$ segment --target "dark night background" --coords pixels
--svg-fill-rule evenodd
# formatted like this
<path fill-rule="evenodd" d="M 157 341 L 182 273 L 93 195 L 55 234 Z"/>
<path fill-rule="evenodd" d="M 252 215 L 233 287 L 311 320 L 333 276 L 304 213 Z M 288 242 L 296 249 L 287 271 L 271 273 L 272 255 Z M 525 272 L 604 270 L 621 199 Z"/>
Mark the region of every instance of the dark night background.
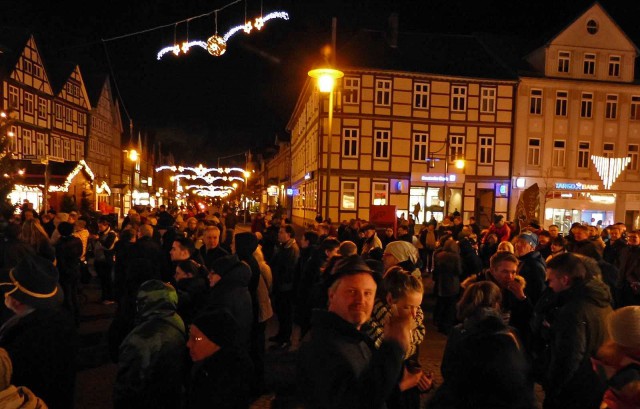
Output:
<path fill-rule="evenodd" d="M 360 28 L 385 30 L 390 12 L 399 12 L 399 30 L 439 33 L 469 33 L 478 31 L 519 36 L 536 45 L 541 45 L 594 3 L 586 0 L 496 1 L 432 0 L 415 1 L 349 0 L 245 0 L 218 12 L 218 30 L 221 35 L 231 28 L 244 22 L 245 6 L 250 20 L 259 15 L 262 4 L 263 14 L 279 10 L 289 12 L 290 20 L 271 19 L 260 32 L 238 33 L 229 40 L 226 54 L 221 57 L 210 56 L 205 50 L 194 48 L 189 54 L 176 57 L 169 54 L 159 61 L 155 57 L 160 49 L 173 43 L 174 27 L 168 27 L 104 43 L 100 39 L 107 39 L 167 24 L 212 11 L 232 2 L 227 0 L 181 2 L 164 0 L 116 0 L 97 2 L 1 1 L 0 25 L 28 28 L 34 33 L 47 62 L 60 57 L 79 63 L 84 75 L 101 71 L 108 72 L 107 55 L 124 105 L 136 128 L 162 143 L 164 152 L 171 150 L 178 159 L 214 162 L 219 157 L 261 148 L 274 142 L 276 135 L 288 139 L 285 129 L 309 68 L 322 59 L 321 47 L 331 42 L 331 17 L 337 17 L 338 47 Z M 635 43 L 640 45 L 640 27 L 636 24 L 640 14 L 640 2 L 608 0 L 600 2 Z M 214 14 L 189 22 L 189 39 L 205 39 L 214 33 Z M 178 41 L 186 40 L 187 26 L 181 22 L 175 31 Z"/>

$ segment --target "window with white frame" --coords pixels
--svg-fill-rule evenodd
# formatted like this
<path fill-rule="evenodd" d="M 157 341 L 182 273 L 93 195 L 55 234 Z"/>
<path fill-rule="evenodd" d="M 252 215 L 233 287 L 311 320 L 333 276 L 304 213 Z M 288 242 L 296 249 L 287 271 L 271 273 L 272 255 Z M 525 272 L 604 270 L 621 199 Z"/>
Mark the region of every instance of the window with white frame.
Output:
<path fill-rule="evenodd" d="M 75 141 L 76 149 L 76 153 L 78 160 L 83 158 L 84 156 L 84 145 L 79 141 Z"/>
<path fill-rule="evenodd" d="M 484 165 L 489 165 L 493 164 L 494 158 L 494 137 L 482 136 L 480 138 L 479 155 L 478 160 L 479 164 Z"/>
<path fill-rule="evenodd" d="M 609 55 L 608 71 L 608 75 L 611 77 L 619 77 L 620 75 L 621 56 L 617 55 L 611 55 L 610 57 Z"/>
<path fill-rule="evenodd" d="M 67 107 L 65 107 L 65 121 L 67 124 L 71 124 L 72 122 L 73 117 L 72 116 L 73 112 L 71 108 Z"/>
<path fill-rule="evenodd" d="M 38 97 L 38 117 L 42 119 L 46 119 L 47 113 L 47 101 L 43 98 Z"/>
<path fill-rule="evenodd" d="M 57 103 L 55 103 L 55 114 L 56 120 L 62 121 L 63 119 L 63 112 L 62 105 Z"/>
<path fill-rule="evenodd" d="M 26 92 L 25 91 L 24 98 L 24 109 L 25 113 L 29 114 L 33 114 L 34 112 L 34 95 L 30 93 Z"/>
<path fill-rule="evenodd" d="M 556 92 L 555 115 L 558 116 L 567 116 L 568 96 L 568 92 L 566 91 L 558 91 Z"/>
<path fill-rule="evenodd" d="M 340 206 L 342 210 L 353 210 L 357 209 L 357 181 L 341 181 L 341 197 Z"/>
<path fill-rule="evenodd" d="M 421 82 L 414 82 L 414 103 L 413 107 L 421 109 L 429 109 L 429 104 L 430 84 Z"/>
<path fill-rule="evenodd" d="M 374 136 L 374 159 L 388 159 L 390 152 L 390 131 L 386 130 L 376 130 Z"/>
<path fill-rule="evenodd" d="M 594 75 L 595 73 L 596 59 L 596 54 L 587 53 L 585 55 L 584 53 L 583 68 L 583 74 L 588 75 Z"/>
<path fill-rule="evenodd" d="M 376 82 L 376 90 L 375 92 L 376 96 L 375 101 L 375 105 L 380 106 L 390 106 L 391 102 L 391 87 L 392 83 L 391 80 L 385 79 L 377 79 Z"/>
<path fill-rule="evenodd" d="M 344 128 L 343 131 L 343 156 L 350 158 L 358 156 L 358 144 L 359 140 L 358 135 L 358 128 Z"/>
<path fill-rule="evenodd" d="M 18 88 L 14 86 L 10 85 L 9 86 L 9 104 L 10 108 L 14 108 L 14 109 L 18 108 L 19 104 L 19 97 Z"/>
<path fill-rule="evenodd" d="M 640 120 L 640 96 L 632 96 L 631 98 L 630 115 L 630 119 L 633 120 Z"/>
<path fill-rule="evenodd" d="M 22 133 L 23 155 L 35 155 L 35 141 L 33 135 L 33 130 L 24 129 L 23 128 Z"/>
<path fill-rule="evenodd" d="M 542 111 L 542 89 L 532 89 L 530 92 L 530 114 L 541 115 Z"/>
<path fill-rule="evenodd" d="M 17 153 L 19 153 L 21 149 L 20 150 L 19 144 L 20 138 L 18 138 L 17 127 L 12 125 L 10 128 L 10 133 L 9 133 L 11 140 L 11 151 Z"/>
<path fill-rule="evenodd" d="M 63 139 L 63 158 L 66 160 L 71 160 L 70 149 L 70 142 L 67 138 Z"/>
<path fill-rule="evenodd" d="M 46 145 L 45 134 L 41 133 L 36 133 L 36 154 L 37 156 L 42 158 L 46 157 Z"/>
<path fill-rule="evenodd" d="M 580 114 L 581 118 L 591 118 L 592 116 L 593 104 L 593 93 L 582 92 L 581 103 L 581 110 Z"/>
<path fill-rule="evenodd" d="M 465 149 L 465 135 L 449 135 L 449 161 L 450 163 L 456 160 L 460 159 L 464 159 Z"/>
<path fill-rule="evenodd" d="M 428 145 L 428 134 L 424 133 L 413 133 L 413 161 L 426 161 L 427 157 Z"/>
<path fill-rule="evenodd" d="M 462 112 L 466 111 L 467 106 L 466 101 L 467 103 L 467 86 L 457 85 L 453 85 L 451 93 L 451 111 L 458 112 Z"/>
<path fill-rule="evenodd" d="M 615 145 L 614 143 L 604 143 L 603 146 L 603 154 L 602 152 L 603 157 L 609 158 L 613 158 L 614 157 Z"/>
<path fill-rule="evenodd" d="M 565 167 L 566 147 L 566 140 L 554 140 L 553 149 L 552 162 L 552 166 L 557 167 Z"/>
<path fill-rule="evenodd" d="M 606 119 L 616 119 L 617 117 L 618 99 L 618 95 L 607 94 L 606 98 L 605 115 Z"/>
<path fill-rule="evenodd" d="M 62 155 L 61 154 L 61 141 L 59 137 L 53 137 L 52 142 L 51 155 L 59 159 Z"/>
<path fill-rule="evenodd" d="M 343 81 L 343 100 L 345 104 L 359 104 L 360 88 L 360 78 L 352 77 L 345 77 Z"/>
<path fill-rule="evenodd" d="M 388 205 L 388 186 L 390 185 L 386 182 L 372 182 L 372 205 Z"/>
<path fill-rule="evenodd" d="M 629 144 L 628 147 L 628 157 L 631 159 L 628 165 L 627 164 L 627 169 L 630 170 L 636 171 L 640 168 L 638 168 L 639 150 L 640 146 L 637 144 Z"/>
<path fill-rule="evenodd" d="M 481 98 L 480 111 L 483 113 L 495 113 L 496 107 L 496 88 L 486 88 L 482 87 L 481 90 Z"/>
<path fill-rule="evenodd" d="M 567 51 L 559 51 L 558 54 L 558 73 L 569 73 L 570 69 L 571 55 L 571 53 Z"/>
<path fill-rule="evenodd" d="M 590 152 L 590 142 L 581 141 L 578 145 L 578 160 L 577 167 L 580 168 L 585 169 L 589 168 Z"/>
<path fill-rule="evenodd" d="M 528 142 L 527 159 L 527 165 L 532 166 L 540 166 L 541 138 L 529 138 Z"/>

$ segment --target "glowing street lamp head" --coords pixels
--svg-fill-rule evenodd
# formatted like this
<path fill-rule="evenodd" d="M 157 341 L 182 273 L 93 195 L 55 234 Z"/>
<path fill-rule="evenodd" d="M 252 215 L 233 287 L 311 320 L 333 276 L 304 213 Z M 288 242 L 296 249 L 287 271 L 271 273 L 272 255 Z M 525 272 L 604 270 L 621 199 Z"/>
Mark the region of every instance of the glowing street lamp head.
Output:
<path fill-rule="evenodd" d="M 335 69 L 329 68 L 318 68 L 320 69 L 315 69 L 308 72 L 308 75 L 313 78 L 317 79 L 318 85 L 320 92 L 327 93 L 333 91 L 335 84 L 336 79 L 342 78 L 345 74 L 343 72 Z"/>
<path fill-rule="evenodd" d="M 459 159 L 455 161 L 455 167 L 458 169 L 463 169 L 465 165 L 465 161 L 463 159 Z"/>
<path fill-rule="evenodd" d="M 132 161 L 137 161 L 138 159 L 138 152 L 134 149 L 132 149 L 129 153 L 129 159 Z"/>

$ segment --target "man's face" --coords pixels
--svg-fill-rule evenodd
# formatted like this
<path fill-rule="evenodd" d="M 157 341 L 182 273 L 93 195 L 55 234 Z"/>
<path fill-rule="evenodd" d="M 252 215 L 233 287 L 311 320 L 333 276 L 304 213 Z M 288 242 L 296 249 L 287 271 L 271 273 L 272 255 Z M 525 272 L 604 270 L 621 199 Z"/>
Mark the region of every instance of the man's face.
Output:
<path fill-rule="evenodd" d="M 550 226 L 548 230 L 550 234 L 551 238 L 554 238 L 558 236 L 559 232 L 559 228 L 556 226 Z"/>
<path fill-rule="evenodd" d="M 569 282 L 569 277 L 565 276 L 558 275 L 553 269 L 547 269 L 547 276 L 548 286 L 556 293 L 567 290 L 570 287 Z"/>
<path fill-rule="evenodd" d="M 550 238 L 546 236 L 541 235 L 538 237 L 539 245 L 547 245 L 549 243 L 550 239 Z"/>
<path fill-rule="evenodd" d="M 517 239 L 514 246 L 515 254 L 516 256 L 521 257 L 534 251 L 534 247 L 525 239 Z"/>
<path fill-rule="evenodd" d="M 207 338 L 193 323 L 190 328 L 187 344 L 191 358 L 195 362 L 201 361 L 211 356 L 220 350 L 220 346 L 216 344 Z"/>
<path fill-rule="evenodd" d="M 490 270 L 492 275 L 497 282 L 501 288 L 506 288 L 515 278 L 517 270 L 517 264 L 511 261 L 502 261 L 496 266 Z"/>
<path fill-rule="evenodd" d="M 579 242 L 582 241 L 584 241 L 588 239 L 588 231 L 586 231 L 582 229 L 575 229 L 574 232 L 574 239 Z"/>
<path fill-rule="evenodd" d="M 280 243 L 285 243 L 290 240 L 290 238 L 289 234 L 286 230 L 285 228 L 280 228 L 278 234 L 278 239 Z"/>
<path fill-rule="evenodd" d="M 611 228 L 609 231 L 609 238 L 611 242 L 615 242 L 616 240 L 620 239 L 621 235 L 620 230 L 617 228 Z"/>
<path fill-rule="evenodd" d="M 376 290 L 376 284 L 371 275 L 367 273 L 349 275 L 342 277 L 336 287 L 329 290 L 329 305 L 328 310 L 336 314 L 359 329 L 371 316 Z"/>
<path fill-rule="evenodd" d="M 627 238 L 627 244 L 630 246 L 636 246 L 640 245 L 640 235 L 637 233 L 632 233 L 634 232 L 630 233 L 629 234 Z"/>
<path fill-rule="evenodd" d="M 210 230 L 205 233 L 204 238 L 204 243 L 207 249 L 212 249 L 218 247 L 219 244 L 220 232 L 216 230 Z"/>
<path fill-rule="evenodd" d="M 328 260 L 339 255 L 339 247 L 337 247 L 331 250 L 325 250 L 325 254 L 327 255 L 327 260 Z"/>
<path fill-rule="evenodd" d="M 186 260 L 188 259 L 190 255 L 188 251 L 181 248 L 179 243 L 175 241 L 174 241 L 170 250 L 170 257 L 172 261 L 179 261 Z"/>
<path fill-rule="evenodd" d="M 386 229 L 385 231 L 385 235 L 388 237 L 392 237 L 393 235 L 393 229 Z"/>

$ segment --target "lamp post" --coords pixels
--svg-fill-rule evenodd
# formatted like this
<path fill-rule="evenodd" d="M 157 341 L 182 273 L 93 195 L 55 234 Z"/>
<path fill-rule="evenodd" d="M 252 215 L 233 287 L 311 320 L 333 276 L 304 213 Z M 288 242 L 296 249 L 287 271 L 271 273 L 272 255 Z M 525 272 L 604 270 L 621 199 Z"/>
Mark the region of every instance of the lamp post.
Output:
<path fill-rule="evenodd" d="M 139 155 L 135 149 L 128 150 L 127 156 L 131 163 L 131 188 L 132 192 L 131 197 L 131 208 L 135 207 L 134 206 L 134 198 L 133 193 L 135 189 L 136 185 L 135 181 L 136 181 L 135 175 L 137 170 Z"/>
<path fill-rule="evenodd" d="M 326 217 L 329 218 L 330 179 L 331 173 L 332 138 L 333 107 L 334 103 L 334 92 L 336 80 L 344 76 L 344 72 L 331 68 L 319 68 L 308 72 L 309 76 L 317 80 L 317 83 L 320 93 L 329 93 L 328 131 L 327 156 L 327 174 L 325 195 Z"/>
<path fill-rule="evenodd" d="M 249 171 L 245 170 L 243 173 L 244 177 L 244 208 L 243 212 L 244 214 L 244 222 L 246 225 L 247 221 L 247 213 L 248 209 L 247 208 L 248 202 L 248 198 L 247 196 L 248 190 L 247 186 L 249 177 L 251 173 Z"/>

